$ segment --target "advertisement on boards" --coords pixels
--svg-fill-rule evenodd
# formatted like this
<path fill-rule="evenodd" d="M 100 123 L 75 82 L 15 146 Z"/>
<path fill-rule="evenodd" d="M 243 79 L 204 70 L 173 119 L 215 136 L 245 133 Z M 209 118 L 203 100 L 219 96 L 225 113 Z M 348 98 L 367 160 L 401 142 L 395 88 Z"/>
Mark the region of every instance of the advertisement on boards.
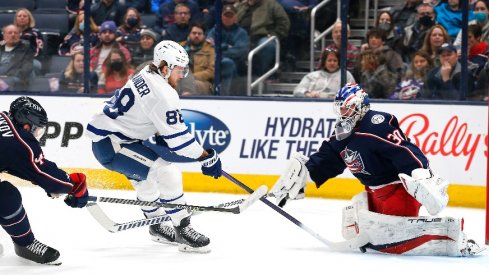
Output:
<path fill-rule="evenodd" d="M 188 99 L 182 98 L 182 114 L 186 124 L 199 142 L 206 148 L 212 147 L 218 151 L 223 161 L 223 168 L 234 173 L 257 175 L 279 175 L 284 168 L 290 155 L 296 151 L 309 155 L 316 151 L 334 130 L 335 118 L 332 102 L 280 101 L 256 100 L 226 100 Z M 394 114 L 404 132 L 427 156 L 434 171 L 458 184 L 467 185 L 485 185 L 488 140 L 487 133 L 487 106 L 479 105 L 403 104 L 395 102 L 391 103 L 372 103 L 370 108 Z M 49 121 L 47 132 L 42 140 L 42 144 L 46 157 L 54 160 L 63 168 L 102 168 L 92 155 L 90 140 L 84 136 L 85 127 L 94 113 L 99 111 L 106 98 L 40 96 L 32 96 L 47 109 Z M 145 142 L 166 159 L 175 162 L 185 172 L 200 172 L 200 165 L 191 160 L 178 156 L 162 147 L 155 145 L 153 138 Z M 2 95 L 0 99 L 0 110 L 8 111 L 9 103 L 18 96 Z M 340 177 L 353 177 L 347 170 Z"/>

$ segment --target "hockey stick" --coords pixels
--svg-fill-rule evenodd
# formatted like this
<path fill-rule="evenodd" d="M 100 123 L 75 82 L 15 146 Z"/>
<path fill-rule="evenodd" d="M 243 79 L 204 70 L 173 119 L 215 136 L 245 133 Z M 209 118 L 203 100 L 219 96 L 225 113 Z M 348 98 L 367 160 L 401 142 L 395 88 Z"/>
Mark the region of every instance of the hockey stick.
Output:
<path fill-rule="evenodd" d="M 88 203 L 86 207 L 94 219 L 103 227 L 107 230 L 112 233 L 116 233 L 118 232 L 150 225 L 162 223 L 170 220 L 170 217 L 166 214 L 149 218 L 131 221 L 122 223 L 118 223 L 109 218 L 97 203 L 92 202 Z"/>
<path fill-rule="evenodd" d="M 242 212 L 251 205 L 267 193 L 268 188 L 264 185 L 262 185 L 248 197 L 235 207 L 229 208 L 229 204 L 225 204 L 222 206 L 203 206 L 171 203 L 151 202 L 137 200 L 117 198 L 105 197 L 89 196 L 88 200 L 94 202 L 101 202 L 121 204 L 129 205 L 146 206 L 162 207 L 171 208 L 176 208 L 185 209 L 191 211 L 196 211 L 200 212 L 207 211 L 226 212 L 231 213 L 238 214 Z"/>
<path fill-rule="evenodd" d="M 169 216 L 165 214 L 160 216 L 121 223 L 117 223 L 110 219 L 96 202 L 92 202 L 87 204 L 86 208 L 94 218 L 97 222 L 110 232 L 114 233 L 140 227 L 147 226 L 164 222 L 170 220 Z M 247 198 L 219 204 L 214 208 L 221 208 L 236 205 L 240 208 L 240 212 L 244 211 L 248 207 L 253 203 L 257 201 L 261 196 L 266 196 L 267 188 L 266 186 L 260 186 L 260 188 Z M 200 211 L 197 211 L 192 214 L 200 214 Z"/>
<path fill-rule="evenodd" d="M 311 229 L 295 218 L 281 208 L 271 202 L 264 197 L 259 199 L 268 206 L 302 229 L 327 246 L 331 249 L 339 251 L 349 251 L 353 249 L 357 249 L 367 244 L 369 241 L 367 236 L 362 234 L 358 235 L 357 237 L 350 240 L 340 242 L 336 242 L 330 241 L 322 237 Z M 224 171 L 222 171 L 223 176 L 249 193 L 255 192 L 249 187 L 235 178 Z"/>

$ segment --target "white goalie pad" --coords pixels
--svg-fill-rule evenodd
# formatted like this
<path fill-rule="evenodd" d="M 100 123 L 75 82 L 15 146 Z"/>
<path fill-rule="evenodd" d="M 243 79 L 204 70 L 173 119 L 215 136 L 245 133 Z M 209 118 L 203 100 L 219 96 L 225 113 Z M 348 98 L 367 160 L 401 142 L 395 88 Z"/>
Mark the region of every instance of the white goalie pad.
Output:
<path fill-rule="evenodd" d="M 300 190 L 304 190 L 306 182 L 308 178 L 308 172 L 307 168 L 304 164 L 308 161 L 307 157 L 295 151 L 292 155 L 289 161 L 286 169 L 272 188 L 271 192 L 276 198 L 278 205 L 284 199 L 290 198 L 291 199 L 300 199 L 304 198 L 304 193 Z"/>
<path fill-rule="evenodd" d="M 351 201 L 351 205 L 344 207 L 342 211 L 342 236 L 347 240 L 353 239 L 359 235 L 359 224 L 358 226 L 359 221 L 358 212 L 363 209 L 368 211 L 368 201 L 367 192 L 364 191 L 354 196 Z"/>
<path fill-rule="evenodd" d="M 411 176 L 401 173 L 399 175 L 404 187 L 410 195 L 411 195 L 420 203 L 424 206 L 431 215 L 436 215 L 445 208 L 449 200 L 447 192 L 448 185 L 449 183 L 438 175 L 433 175 L 430 170 L 421 168 L 419 168 L 412 171 L 412 175 Z"/>
<path fill-rule="evenodd" d="M 472 240 L 468 240 L 464 232 L 462 231 L 463 219 L 457 219 L 449 217 L 402 217 L 379 214 L 365 210 L 359 210 L 359 229 L 362 234 L 367 234 L 370 243 L 364 247 L 370 251 L 374 251 L 383 253 L 409 255 L 424 256 L 470 256 L 480 252 L 485 249 L 480 247 Z"/>

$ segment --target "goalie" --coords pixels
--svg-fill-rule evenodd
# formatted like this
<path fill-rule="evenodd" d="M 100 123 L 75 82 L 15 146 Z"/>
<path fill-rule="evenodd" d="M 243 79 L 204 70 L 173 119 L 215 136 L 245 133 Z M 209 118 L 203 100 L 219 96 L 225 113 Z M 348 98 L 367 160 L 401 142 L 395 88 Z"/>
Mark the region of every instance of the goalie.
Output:
<path fill-rule="evenodd" d="M 349 83 L 340 89 L 335 99 L 334 108 L 337 118 L 335 130 L 329 141 L 324 141 L 319 150 L 308 158 L 297 153 L 292 156 L 286 171 L 279 179 L 272 190 L 280 207 L 284 205 L 287 200 L 304 198 L 304 187 L 309 175 L 319 189 L 327 180 L 341 174 L 346 167 L 365 187 L 365 191 L 353 197 L 351 205 L 343 209 L 342 235 L 346 239 L 353 239 L 361 235 L 369 240 L 360 248 L 364 253 L 368 250 L 386 253 L 409 255 L 468 256 L 478 253 L 484 249 L 472 240 L 467 239 L 463 231 L 463 219 L 444 217 L 436 217 L 448 203 L 448 196 L 447 192 L 448 182 L 432 172 L 426 157 L 417 146 L 410 142 L 400 128 L 396 118 L 388 113 L 371 110 L 367 93 L 358 85 Z M 429 214 L 435 216 L 419 217 L 420 206 L 425 207 Z"/>

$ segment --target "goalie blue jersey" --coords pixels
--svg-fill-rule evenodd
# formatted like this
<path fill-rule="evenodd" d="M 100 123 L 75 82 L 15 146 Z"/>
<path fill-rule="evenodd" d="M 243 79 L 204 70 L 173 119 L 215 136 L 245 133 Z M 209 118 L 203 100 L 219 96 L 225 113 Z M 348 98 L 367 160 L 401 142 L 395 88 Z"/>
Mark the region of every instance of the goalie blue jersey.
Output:
<path fill-rule="evenodd" d="M 312 155 L 306 164 L 311 178 L 319 187 L 329 179 L 341 174 L 347 168 L 364 186 L 377 186 L 399 181 L 398 173 L 404 173 L 410 175 L 412 170 L 419 168 L 428 168 L 429 162 L 421 150 L 408 139 L 400 128 L 397 119 L 392 114 L 370 110 L 358 124 L 351 135 L 343 140 L 337 140 L 333 133 L 329 141 L 324 141 L 318 151 Z"/>
<path fill-rule="evenodd" d="M 16 127 L 10 119 L 5 113 L 0 112 L 0 172 L 4 172 L 25 180 L 30 181 L 34 184 L 38 185 L 44 189 L 48 194 L 65 194 L 72 190 L 73 185 L 71 183 L 68 174 L 64 171 L 58 168 L 56 164 L 44 158 L 44 155 L 39 143 L 32 134 L 19 127 Z"/>

